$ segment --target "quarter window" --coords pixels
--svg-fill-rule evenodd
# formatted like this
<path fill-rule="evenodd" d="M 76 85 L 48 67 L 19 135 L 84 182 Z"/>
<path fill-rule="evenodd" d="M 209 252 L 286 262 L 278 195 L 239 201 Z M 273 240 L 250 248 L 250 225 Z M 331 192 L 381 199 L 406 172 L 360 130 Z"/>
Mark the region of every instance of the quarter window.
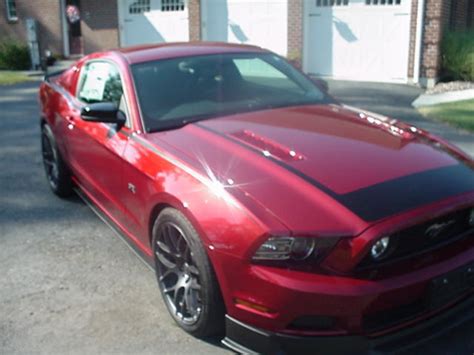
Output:
<path fill-rule="evenodd" d="M 7 19 L 10 21 L 14 21 L 18 20 L 16 4 L 16 1 L 14 0 L 6 0 L 6 5 Z"/>

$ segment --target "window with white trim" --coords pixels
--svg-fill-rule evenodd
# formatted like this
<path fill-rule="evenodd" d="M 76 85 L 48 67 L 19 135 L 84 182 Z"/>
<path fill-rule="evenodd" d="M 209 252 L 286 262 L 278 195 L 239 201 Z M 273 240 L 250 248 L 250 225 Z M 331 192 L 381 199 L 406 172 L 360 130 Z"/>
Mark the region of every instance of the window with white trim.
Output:
<path fill-rule="evenodd" d="M 161 3 L 161 11 L 165 12 L 178 11 L 184 11 L 185 9 L 185 5 L 184 0 L 162 0 Z"/>
<path fill-rule="evenodd" d="M 348 6 L 350 0 L 316 0 L 316 6 L 319 7 L 324 7 L 343 6 Z"/>
<path fill-rule="evenodd" d="M 401 0 L 366 0 L 366 5 L 401 5 Z"/>
<path fill-rule="evenodd" d="M 14 0 L 6 0 L 6 5 L 7 19 L 10 21 L 14 21 L 18 20 L 16 4 L 16 1 Z"/>
<path fill-rule="evenodd" d="M 140 14 L 145 12 L 149 12 L 151 8 L 150 1 L 151 0 L 140 0 L 136 1 L 129 6 L 129 14 Z"/>

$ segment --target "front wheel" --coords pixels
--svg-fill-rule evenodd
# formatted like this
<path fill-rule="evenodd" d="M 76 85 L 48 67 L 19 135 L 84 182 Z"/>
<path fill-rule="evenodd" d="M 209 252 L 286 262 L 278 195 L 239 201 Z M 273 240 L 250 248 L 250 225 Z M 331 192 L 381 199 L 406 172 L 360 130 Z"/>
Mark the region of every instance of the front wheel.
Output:
<path fill-rule="evenodd" d="M 42 136 L 41 140 L 43 163 L 47 179 L 51 189 L 54 193 L 60 197 L 67 197 L 71 195 L 72 191 L 72 183 L 69 171 L 60 154 L 57 148 L 53 133 L 49 125 L 45 124 L 42 127 Z"/>
<path fill-rule="evenodd" d="M 153 226 L 153 247 L 158 283 L 163 299 L 170 314 L 180 327 L 189 333 L 199 337 L 216 335 L 223 332 L 225 311 L 219 287 L 213 270 L 200 238 L 190 222 L 182 213 L 172 208 L 165 208 L 159 215 Z"/>

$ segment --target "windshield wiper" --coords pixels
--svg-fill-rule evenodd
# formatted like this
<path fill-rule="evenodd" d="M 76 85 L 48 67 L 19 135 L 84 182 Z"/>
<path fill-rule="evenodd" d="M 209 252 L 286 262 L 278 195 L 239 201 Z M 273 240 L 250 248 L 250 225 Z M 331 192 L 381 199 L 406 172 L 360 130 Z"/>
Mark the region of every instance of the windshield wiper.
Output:
<path fill-rule="evenodd" d="M 152 133 L 157 132 L 177 129 L 181 128 L 189 124 L 206 119 L 210 118 L 215 117 L 215 115 L 205 114 L 177 120 L 173 120 L 164 123 L 159 126 L 147 129 L 147 133 Z"/>

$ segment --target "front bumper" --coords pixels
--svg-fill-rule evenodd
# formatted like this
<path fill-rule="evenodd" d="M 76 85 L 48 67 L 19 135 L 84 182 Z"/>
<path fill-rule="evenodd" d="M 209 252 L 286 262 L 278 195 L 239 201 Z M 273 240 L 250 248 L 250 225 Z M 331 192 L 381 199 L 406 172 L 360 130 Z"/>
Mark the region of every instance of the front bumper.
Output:
<path fill-rule="evenodd" d="M 220 278 L 224 283 L 224 298 L 229 316 L 253 327 L 275 333 L 302 336 L 329 336 L 364 335 L 377 336 L 392 332 L 399 328 L 430 318 L 439 311 L 452 307 L 474 291 L 474 279 L 468 284 L 452 294 L 450 290 L 443 289 L 435 293 L 432 289 L 433 281 L 445 276 L 454 281 L 458 280 L 458 272 L 466 273 L 470 266 L 474 267 L 474 247 L 453 258 L 422 269 L 385 280 L 364 280 L 332 275 L 324 275 L 256 265 L 242 268 L 242 261 L 226 256 L 225 275 Z M 457 290 L 456 282 L 449 282 L 450 288 Z M 312 317 L 309 323 L 301 321 L 308 317 Z M 227 275 L 232 275 L 232 282 L 228 282 Z M 435 294 L 449 297 L 433 297 Z"/>
<path fill-rule="evenodd" d="M 359 335 L 314 337 L 298 336 L 292 336 L 284 334 L 271 332 L 253 327 L 243 323 L 229 316 L 226 316 L 226 336 L 221 343 L 240 353 L 250 354 L 254 353 L 269 354 L 352 354 L 388 353 L 403 351 L 437 337 L 462 324 L 474 319 L 474 295 L 453 307 L 415 325 L 384 336 L 372 337 Z"/>

